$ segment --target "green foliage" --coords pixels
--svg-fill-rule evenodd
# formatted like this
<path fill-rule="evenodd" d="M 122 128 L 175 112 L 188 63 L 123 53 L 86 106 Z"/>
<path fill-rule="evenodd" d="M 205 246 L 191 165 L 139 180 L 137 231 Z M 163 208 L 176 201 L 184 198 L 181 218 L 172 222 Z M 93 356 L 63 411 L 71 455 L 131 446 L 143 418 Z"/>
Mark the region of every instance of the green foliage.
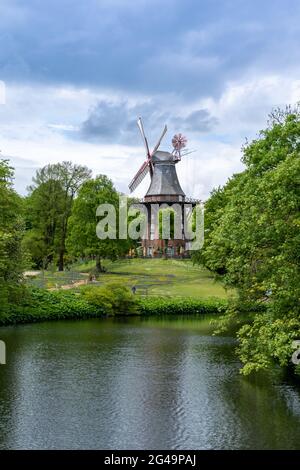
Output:
<path fill-rule="evenodd" d="M 181 298 L 168 299 L 161 297 L 146 297 L 144 298 L 140 298 L 138 302 L 139 306 L 139 310 L 142 315 L 171 315 L 216 314 L 224 313 L 228 303 L 224 300 L 210 299 L 212 300 Z"/>
<path fill-rule="evenodd" d="M 292 341 L 299 338 L 300 324 L 300 320 L 292 313 L 287 312 L 282 318 L 278 318 L 272 314 L 274 313 L 271 308 L 264 313 L 255 315 L 252 323 L 242 326 L 238 333 L 239 344 L 238 351 L 240 357 L 244 365 L 242 372 L 246 375 L 253 371 L 267 368 L 276 363 L 282 366 L 287 366 L 290 362 L 293 351 L 292 345 Z"/>
<path fill-rule="evenodd" d="M 225 275 L 226 269 L 224 258 L 220 258 L 219 256 L 215 256 L 214 248 L 210 248 L 214 240 L 215 230 L 219 225 L 223 214 L 231 198 L 231 193 L 233 189 L 242 176 L 242 174 L 237 174 L 230 178 L 227 183 L 223 188 L 219 187 L 212 190 L 210 197 L 205 203 L 205 222 L 204 229 L 205 227 L 204 246 L 202 250 L 192 252 L 192 258 L 193 262 L 202 264 L 218 275 Z M 225 250 L 226 246 L 221 245 Z"/>
<path fill-rule="evenodd" d="M 6 309 L 5 312 L 0 313 L 0 325 L 5 325 L 19 323 L 26 323 L 64 319 L 71 319 L 93 317 L 101 316 L 105 314 L 104 310 L 101 306 L 97 307 L 91 304 L 81 296 L 71 291 L 49 291 L 42 289 L 33 289 L 25 288 L 22 305 L 13 305 L 10 309 Z"/>
<path fill-rule="evenodd" d="M 197 256 L 211 270 L 222 275 L 226 285 L 238 289 L 240 306 L 244 301 L 267 305 L 267 313 L 253 314 L 252 322 L 241 327 L 238 336 L 240 341 L 239 354 L 245 366 L 242 371 L 247 374 L 252 371 L 267 367 L 274 359 L 282 365 L 288 365 L 291 338 L 300 334 L 298 319 L 300 312 L 299 301 L 300 293 L 300 112 L 289 112 L 284 113 L 274 112 L 267 130 L 261 131 L 259 138 L 243 147 L 243 160 L 246 166 L 246 170 L 229 181 L 225 187 L 214 192 L 206 205 L 206 238 L 203 252 Z M 233 314 L 232 309 L 228 314 L 232 320 Z"/>
<path fill-rule="evenodd" d="M 63 162 L 56 164 L 50 164 L 37 171 L 36 175 L 33 179 L 34 183 L 30 188 L 30 193 L 25 202 L 27 232 L 24 239 L 23 246 L 30 251 L 35 266 L 40 267 L 47 268 L 48 264 L 54 261 L 59 266 L 59 270 L 63 271 L 66 254 L 66 239 L 68 231 L 68 224 L 73 204 L 74 199 L 82 183 L 91 177 L 91 170 L 84 166 L 75 165 L 70 162 Z"/>
<path fill-rule="evenodd" d="M 40 183 L 37 187 L 33 188 L 31 193 L 25 200 L 25 209 L 27 230 L 23 242 L 23 246 L 29 250 L 35 267 L 42 268 L 46 268 L 53 260 L 57 261 L 60 244 L 62 225 L 62 220 L 64 193 L 61 183 L 56 180 L 49 180 Z"/>
<path fill-rule="evenodd" d="M 96 260 L 96 268 L 98 272 L 102 270 L 101 259 L 106 258 L 114 260 L 119 256 L 128 252 L 130 244 L 127 240 L 112 239 L 108 238 L 102 240 L 97 237 L 96 226 L 99 219 L 95 214 L 99 205 L 110 203 L 114 208 L 118 217 L 119 195 L 113 185 L 112 181 L 104 175 L 100 175 L 95 178 L 84 183 L 79 190 L 78 196 L 75 201 L 69 223 L 70 231 L 67 241 L 67 246 L 70 253 L 75 257 L 83 257 L 94 256 Z"/>
<path fill-rule="evenodd" d="M 244 325 L 252 322 L 253 318 L 256 313 L 260 315 L 266 312 L 267 308 L 266 304 L 254 302 L 243 300 L 239 297 L 236 298 L 231 298 L 228 303 L 226 308 L 223 313 L 214 319 L 212 323 L 214 324 L 214 335 L 229 333 L 232 335 L 238 334 L 240 328 Z"/>
<path fill-rule="evenodd" d="M 21 251 L 21 241 L 23 236 L 24 228 L 22 217 L 22 201 L 12 187 L 13 171 L 6 160 L 0 160 L 0 248 L 0 311 L 6 309 L 12 303 L 18 304 L 22 298 L 22 288 L 21 283 L 24 258 Z"/>
<path fill-rule="evenodd" d="M 92 305 L 103 308 L 106 314 L 111 315 L 119 314 L 120 315 L 127 315 L 137 313 L 137 304 L 135 296 L 132 293 L 130 289 L 122 284 L 116 282 L 112 282 L 100 287 L 90 286 L 82 290 L 84 298 Z"/>
<path fill-rule="evenodd" d="M 104 286 L 91 286 L 84 288 L 78 293 L 71 290 L 65 291 L 50 291 L 39 288 L 23 288 L 23 302 L 19 305 L 14 304 L 4 311 L 0 312 L 0 325 L 4 325 L 66 319 L 77 319 L 116 315 L 172 315 L 217 314 L 224 313 L 227 305 L 227 301 L 215 300 L 188 299 L 144 298 L 135 296 L 130 289 L 119 283 L 114 282 Z"/>

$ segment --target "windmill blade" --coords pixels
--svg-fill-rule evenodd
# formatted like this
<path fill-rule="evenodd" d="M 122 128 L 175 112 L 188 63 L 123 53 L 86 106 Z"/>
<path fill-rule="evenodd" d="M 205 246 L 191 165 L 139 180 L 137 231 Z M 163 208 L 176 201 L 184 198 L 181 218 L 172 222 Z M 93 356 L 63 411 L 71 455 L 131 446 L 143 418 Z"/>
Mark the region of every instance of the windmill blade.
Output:
<path fill-rule="evenodd" d="M 132 192 L 135 190 L 145 177 L 149 171 L 149 165 L 148 161 L 145 161 L 134 177 L 129 185 L 130 192 Z"/>
<path fill-rule="evenodd" d="M 144 143 L 146 150 L 147 158 L 150 159 L 151 157 L 148 143 L 147 139 L 145 135 L 144 129 L 141 117 L 138 118 L 137 124 L 140 130 Z"/>
<path fill-rule="evenodd" d="M 151 154 L 151 156 L 157 151 L 160 145 L 163 138 L 167 131 L 167 127 L 165 124 L 165 126 L 161 135 L 161 136 L 153 150 Z"/>

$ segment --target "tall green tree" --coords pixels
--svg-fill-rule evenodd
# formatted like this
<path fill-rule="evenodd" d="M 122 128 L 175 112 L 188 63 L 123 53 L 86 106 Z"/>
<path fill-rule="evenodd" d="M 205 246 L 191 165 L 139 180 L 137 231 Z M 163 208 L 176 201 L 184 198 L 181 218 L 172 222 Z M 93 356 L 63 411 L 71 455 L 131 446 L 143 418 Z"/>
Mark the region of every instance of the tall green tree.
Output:
<path fill-rule="evenodd" d="M 127 253 L 131 245 L 130 240 L 122 240 L 118 239 L 118 225 L 116 224 L 117 234 L 117 239 L 99 239 L 96 233 L 96 228 L 99 218 L 96 214 L 97 208 L 102 204 L 112 204 L 115 209 L 117 218 L 118 218 L 119 199 L 119 195 L 113 185 L 112 181 L 105 175 L 100 175 L 94 179 L 85 182 L 81 187 L 75 200 L 69 223 L 70 232 L 67 241 L 67 247 L 70 253 L 77 257 L 95 257 L 95 267 L 97 272 L 102 272 L 102 267 L 101 260 L 106 258 L 114 260 Z"/>
<path fill-rule="evenodd" d="M 219 187 L 211 191 L 209 199 L 205 203 L 205 218 L 204 247 L 200 250 L 192 252 L 192 256 L 193 262 L 200 263 L 220 276 L 224 275 L 226 271 L 226 267 L 223 259 L 218 256 L 212 257 L 209 248 L 212 242 L 212 238 L 214 231 L 220 223 L 221 218 L 226 209 L 226 207 L 230 200 L 232 191 L 243 174 L 237 174 L 232 176 L 224 187 Z"/>
<path fill-rule="evenodd" d="M 212 194 L 212 205 L 206 204 L 206 222 L 210 206 L 209 219 L 212 223 L 207 241 L 202 254 L 208 267 L 215 272 L 222 270 L 224 280 L 228 286 L 236 288 L 239 295 L 239 307 L 247 302 L 267 306 L 266 313 L 261 312 L 254 315 L 251 322 L 241 328 L 238 335 L 240 340 L 240 356 L 245 365 L 244 373 L 266 367 L 274 360 L 278 361 L 283 365 L 287 365 L 290 361 L 292 338 L 300 338 L 300 309 L 299 305 L 300 291 L 300 117 L 298 109 L 294 110 L 289 109 L 284 112 L 278 111 L 272 114 L 268 128 L 260 132 L 259 137 L 244 147 L 242 159 L 247 169 L 223 188 L 222 193 L 226 200 L 224 205 L 221 198 L 221 210 L 214 205 L 220 195 Z M 240 315 L 240 310 L 235 314 Z"/>
<path fill-rule="evenodd" d="M 22 217 L 22 198 L 13 190 L 13 169 L 9 165 L 8 160 L 1 159 L 0 162 L 0 310 L 6 310 L 11 304 L 20 302 L 21 296 L 21 284 L 23 268 L 23 261 L 21 249 L 21 242 L 23 235 L 24 227 Z"/>
<path fill-rule="evenodd" d="M 48 264 L 57 259 L 59 251 L 61 238 L 61 221 L 63 210 L 64 193 L 60 182 L 55 180 L 49 180 L 38 185 L 25 200 L 25 207 L 27 231 L 22 245 L 27 248 L 30 252 L 35 265 L 40 268 L 47 268 Z"/>
<path fill-rule="evenodd" d="M 59 270 L 63 271 L 66 252 L 66 240 L 68 229 L 68 223 L 71 212 L 74 199 L 81 185 L 91 177 L 91 170 L 84 166 L 74 164 L 70 162 L 64 162 L 56 164 L 50 164 L 37 171 L 36 175 L 33 179 L 33 185 L 29 188 L 30 192 L 26 202 L 27 212 L 27 225 L 28 231 L 26 235 L 25 243 L 31 251 L 33 258 L 37 265 L 46 267 L 52 260 L 57 260 Z"/>

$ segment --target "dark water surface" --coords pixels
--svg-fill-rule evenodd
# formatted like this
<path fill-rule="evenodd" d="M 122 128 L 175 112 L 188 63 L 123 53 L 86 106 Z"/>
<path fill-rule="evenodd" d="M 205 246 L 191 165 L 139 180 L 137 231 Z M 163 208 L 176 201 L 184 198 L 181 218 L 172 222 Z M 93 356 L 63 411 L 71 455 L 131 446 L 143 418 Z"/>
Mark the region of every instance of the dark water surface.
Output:
<path fill-rule="evenodd" d="M 0 449 L 100 448 L 108 449 L 300 449 L 300 388 L 283 380 L 278 373 L 260 376 L 250 380 L 239 375 L 239 363 L 234 354 L 235 342 L 230 338 L 209 336 L 208 319 L 165 319 L 157 318 L 143 319 L 136 318 L 125 320 L 94 320 L 58 322 L 0 328 L 0 338 L 7 344 L 7 366 L 0 366 Z"/>

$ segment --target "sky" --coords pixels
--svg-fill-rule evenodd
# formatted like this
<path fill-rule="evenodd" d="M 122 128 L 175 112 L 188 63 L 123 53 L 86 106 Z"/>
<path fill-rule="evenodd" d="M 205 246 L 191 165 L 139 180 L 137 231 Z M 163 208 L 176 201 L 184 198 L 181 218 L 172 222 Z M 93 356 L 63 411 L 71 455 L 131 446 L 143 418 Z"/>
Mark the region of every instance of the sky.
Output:
<path fill-rule="evenodd" d="M 161 145 L 161 150 L 171 150 L 171 139 L 175 133 L 182 132 L 188 138 L 188 148 L 195 151 L 182 159 L 177 168 L 183 190 L 189 196 L 206 199 L 213 188 L 224 184 L 230 175 L 243 170 L 240 150 L 246 139 L 251 140 L 266 126 L 269 112 L 275 107 L 300 101 L 300 0 L 46 0 L 0 0 L 0 142 L 1 156 L 10 160 L 15 169 L 15 186 L 18 193 L 25 194 L 35 170 L 47 164 L 67 160 L 89 166 L 95 174 L 108 174 L 120 191 L 128 193 L 128 184 L 144 160 L 145 153 L 136 123 L 137 117 L 142 116 L 150 147 L 154 147 L 164 125 L 168 124 L 168 132 Z M 150 184 L 147 178 L 134 194 L 142 197 Z"/>

